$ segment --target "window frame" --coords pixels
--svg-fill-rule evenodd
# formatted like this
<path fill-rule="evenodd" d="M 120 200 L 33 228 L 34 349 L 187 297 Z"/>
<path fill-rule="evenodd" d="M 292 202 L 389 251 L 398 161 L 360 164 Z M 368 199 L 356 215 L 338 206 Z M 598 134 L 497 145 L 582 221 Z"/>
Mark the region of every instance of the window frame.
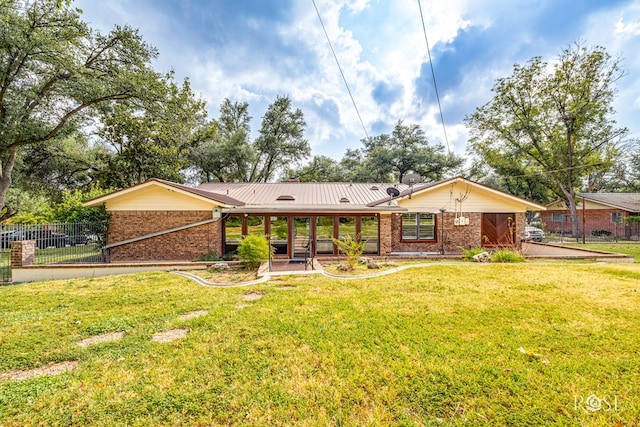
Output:
<path fill-rule="evenodd" d="M 401 225 L 400 230 L 402 242 L 437 242 L 437 232 L 438 218 L 437 214 L 430 212 L 408 212 L 401 215 Z M 432 235 L 427 237 L 421 237 L 420 232 L 424 227 L 420 225 L 421 215 L 428 215 L 432 218 L 426 221 L 433 221 L 433 225 L 428 225 L 428 227 L 432 227 Z M 415 215 L 415 224 L 410 225 L 415 228 L 415 237 L 412 236 L 408 237 L 405 236 L 405 219 L 407 215 Z"/>

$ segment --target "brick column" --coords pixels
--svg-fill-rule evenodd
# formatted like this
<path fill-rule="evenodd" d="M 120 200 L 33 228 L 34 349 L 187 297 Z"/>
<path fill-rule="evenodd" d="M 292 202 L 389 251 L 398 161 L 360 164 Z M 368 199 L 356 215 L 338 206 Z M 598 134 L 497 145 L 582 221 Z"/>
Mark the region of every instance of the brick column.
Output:
<path fill-rule="evenodd" d="M 379 248 L 381 256 L 390 256 L 392 249 L 392 214 L 380 214 L 379 218 L 380 222 L 379 226 L 380 234 L 379 238 L 380 248 Z"/>
<path fill-rule="evenodd" d="M 11 267 L 15 267 L 17 268 L 36 264 L 35 263 L 35 248 L 36 240 L 30 240 L 28 241 L 17 241 L 11 242 Z"/>

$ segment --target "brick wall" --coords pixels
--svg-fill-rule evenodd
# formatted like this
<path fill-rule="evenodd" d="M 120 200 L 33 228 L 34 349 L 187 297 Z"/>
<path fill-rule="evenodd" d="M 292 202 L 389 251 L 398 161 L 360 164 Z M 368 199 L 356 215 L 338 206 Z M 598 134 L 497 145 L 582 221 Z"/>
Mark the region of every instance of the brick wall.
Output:
<path fill-rule="evenodd" d="M 392 252 L 440 252 L 442 249 L 442 238 L 444 234 L 444 245 L 445 253 L 460 253 L 460 247 L 467 249 L 474 247 L 482 247 L 481 227 L 482 213 L 464 213 L 464 216 L 469 218 L 469 225 L 463 226 L 458 226 L 454 225 L 455 213 L 451 212 L 444 212 L 446 213 L 436 215 L 436 241 L 416 242 L 403 242 L 401 234 L 401 225 L 402 218 L 401 214 L 392 214 L 391 239 Z M 517 248 L 521 248 L 521 238 L 524 234 L 525 226 L 525 213 L 515 213 L 516 229 L 516 239 L 515 244 Z M 382 236 L 382 222 L 381 224 L 381 238 Z"/>
<path fill-rule="evenodd" d="M 380 246 L 379 250 L 381 256 L 387 256 L 391 254 L 392 250 L 392 217 L 397 216 L 394 214 L 390 215 L 380 215 L 379 219 L 380 223 L 379 222 L 380 237 L 379 235 Z"/>
<path fill-rule="evenodd" d="M 624 222 L 617 224 L 611 222 L 611 217 L 612 213 L 621 213 L 625 218 L 630 214 L 625 211 L 617 209 L 595 209 L 584 211 L 584 227 L 587 236 L 591 236 L 598 233 L 604 231 L 610 233 L 611 236 L 624 236 L 629 233 L 626 231 Z M 541 212 L 541 220 L 544 226 L 545 231 L 552 233 L 561 233 L 563 230 L 565 235 L 571 235 L 572 231 L 572 219 L 568 210 L 550 210 Z M 577 213 L 578 226 L 581 233 L 583 229 L 583 211 L 579 209 Z M 562 221 L 553 221 L 553 213 L 558 214 L 565 214 L 564 227 Z"/>
<path fill-rule="evenodd" d="M 190 228 L 119 246 L 109 249 L 110 262 L 133 261 L 194 260 L 200 256 L 210 251 L 222 254 L 222 221 L 217 221 L 212 223 Z M 111 224 L 108 232 L 107 243 L 109 244 L 184 225 L 206 220 L 212 218 L 212 211 L 112 211 L 111 216 Z"/>
<path fill-rule="evenodd" d="M 30 240 L 28 241 L 17 241 L 11 242 L 11 267 L 23 267 L 35 264 L 35 256 L 36 240 Z"/>

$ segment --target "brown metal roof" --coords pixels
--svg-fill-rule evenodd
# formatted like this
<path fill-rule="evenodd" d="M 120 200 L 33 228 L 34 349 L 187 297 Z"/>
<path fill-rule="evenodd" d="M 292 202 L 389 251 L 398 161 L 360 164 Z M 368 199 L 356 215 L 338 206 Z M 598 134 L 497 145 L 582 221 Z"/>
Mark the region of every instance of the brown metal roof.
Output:
<path fill-rule="evenodd" d="M 640 212 L 640 193 L 579 193 L 579 196 L 592 201 L 597 202 L 631 212 Z"/>
<path fill-rule="evenodd" d="M 317 208 L 333 206 L 345 209 L 352 207 L 359 207 L 366 208 L 371 202 L 390 199 L 385 190 L 389 187 L 396 187 L 400 192 L 408 189 L 408 185 L 400 184 L 376 183 L 314 183 L 282 182 L 280 183 L 204 183 L 199 186 L 197 190 L 225 195 L 234 199 L 243 201 L 247 207 L 260 206 L 272 208 L 285 207 L 292 209 L 305 207 Z M 283 196 L 291 196 L 294 200 L 285 200 L 277 200 Z"/>

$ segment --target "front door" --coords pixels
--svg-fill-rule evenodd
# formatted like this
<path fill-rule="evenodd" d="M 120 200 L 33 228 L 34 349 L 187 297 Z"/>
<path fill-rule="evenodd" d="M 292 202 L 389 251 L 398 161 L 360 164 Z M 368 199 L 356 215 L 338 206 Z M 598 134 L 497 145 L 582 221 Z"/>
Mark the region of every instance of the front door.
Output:
<path fill-rule="evenodd" d="M 512 213 L 484 213 L 482 216 L 482 227 L 481 231 L 482 235 L 482 245 L 486 247 L 509 246 L 513 246 L 515 242 L 515 215 Z"/>

